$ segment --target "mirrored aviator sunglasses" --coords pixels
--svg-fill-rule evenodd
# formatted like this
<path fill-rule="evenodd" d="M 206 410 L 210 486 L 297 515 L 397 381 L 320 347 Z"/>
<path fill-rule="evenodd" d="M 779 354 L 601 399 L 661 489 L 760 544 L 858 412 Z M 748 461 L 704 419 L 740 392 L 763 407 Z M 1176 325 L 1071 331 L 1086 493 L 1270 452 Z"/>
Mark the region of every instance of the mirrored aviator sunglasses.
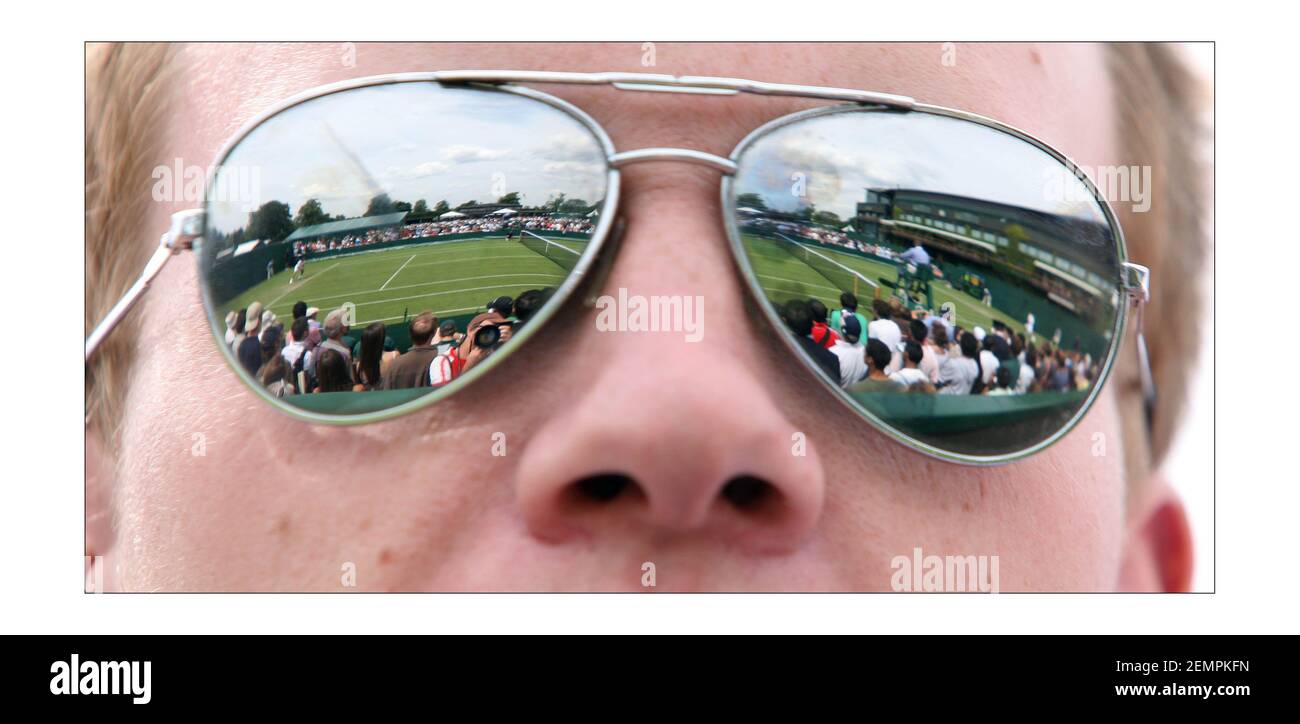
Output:
<path fill-rule="evenodd" d="M 276 407 L 308 422 L 355 425 L 417 410 L 468 385 L 539 333 L 591 273 L 614 229 L 621 166 L 646 161 L 685 161 L 721 171 L 723 220 L 738 267 L 758 302 L 750 308 L 809 372 L 803 383 L 827 390 L 875 427 L 915 450 L 949 461 L 987 465 L 1023 458 L 1058 440 L 1084 415 L 1109 375 L 1131 310 L 1140 310 L 1148 289 L 1146 268 L 1127 262 L 1120 225 L 1092 183 L 1060 153 L 1019 131 L 981 117 L 885 94 L 715 78 L 504 71 L 462 71 L 360 79 L 316 90 L 285 102 L 246 125 L 222 150 L 208 180 L 205 209 L 179 213 L 144 275 L 87 339 L 87 360 L 172 254 L 193 245 L 204 301 L 218 347 L 240 379 Z M 607 84 L 626 90 L 797 96 L 841 102 L 779 118 L 750 133 L 727 159 L 691 149 L 641 149 L 619 153 L 594 120 L 567 102 L 514 82 Z M 1139 325 L 1138 352 L 1148 405 L 1155 399 Z"/>

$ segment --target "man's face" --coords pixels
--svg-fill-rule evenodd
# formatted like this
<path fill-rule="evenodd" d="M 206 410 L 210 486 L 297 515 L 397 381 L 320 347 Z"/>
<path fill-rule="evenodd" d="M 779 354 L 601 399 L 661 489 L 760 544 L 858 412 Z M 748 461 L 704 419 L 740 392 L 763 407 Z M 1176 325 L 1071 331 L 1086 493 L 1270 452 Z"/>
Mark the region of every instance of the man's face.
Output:
<path fill-rule="evenodd" d="M 604 289 L 647 295 L 705 295 L 706 322 L 721 331 L 691 343 L 650 334 L 598 334 L 593 311 L 572 302 L 520 351 L 458 396 L 393 421 L 357 427 L 314 426 L 288 418 L 258 398 L 228 371 L 207 330 L 193 266 L 178 263 L 161 274 L 148 298 L 123 423 L 113 499 L 117 541 L 109 559 L 119 586 L 133 590 L 340 590 L 341 573 L 351 563 L 359 590 L 641 590 L 642 563 L 655 563 L 657 590 L 889 590 L 894 556 L 925 553 L 999 556 L 1001 590 L 1098 590 L 1117 586 L 1125 528 L 1123 461 L 1114 393 L 1109 388 L 1073 432 L 1042 454 L 1002 468 L 976 468 L 937 462 L 887 439 L 835 401 L 783 347 L 752 307 L 729 254 L 719 209 L 717 172 L 686 164 L 634 165 L 624 170 L 621 207 L 626 233 Z M 198 45 L 180 52 L 184 82 L 165 157 L 205 166 L 235 129 L 277 101 L 317 85 L 380 73 L 478 68 L 623 71 L 726 76 L 892 92 L 993 117 L 1043 138 L 1083 165 L 1119 163 L 1103 49 L 1086 45 L 959 46 L 955 65 L 944 64 L 940 45 L 659 45 L 653 68 L 642 67 L 641 45 L 361 45 L 350 68 L 339 45 L 259 46 Z M 619 150 L 659 146 L 686 147 L 725 156 L 752 128 L 809 104 L 795 99 L 623 92 L 606 87 L 546 86 L 543 90 L 575 103 L 606 129 Z M 621 495 L 603 504 L 584 494 L 613 473 L 627 475 Z M 737 493 L 754 479 L 764 480 L 756 506 Z M 172 209 L 159 207 L 144 228 L 165 228 Z M 806 455 L 791 454 L 796 439 L 806 440 Z"/>

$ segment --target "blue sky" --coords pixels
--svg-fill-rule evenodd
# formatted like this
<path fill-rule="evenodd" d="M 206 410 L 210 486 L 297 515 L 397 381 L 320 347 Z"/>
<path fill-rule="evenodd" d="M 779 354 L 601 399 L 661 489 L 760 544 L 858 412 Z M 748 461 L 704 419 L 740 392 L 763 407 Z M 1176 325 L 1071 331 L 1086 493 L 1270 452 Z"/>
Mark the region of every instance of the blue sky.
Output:
<path fill-rule="evenodd" d="M 501 92 L 462 88 L 446 88 L 430 83 L 407 83 L 361 89 L 319 98 L 287 110 L 258 127 L 236 147 L 219 174 L 235 169 L 255 176 L 255 197 L 213 201 L 211 224 L 226 233 L 245 224 L 248 211 L 270 200 L 286 201 L 294 213 L 308 198 L 318 198 L 329 215 L 361 216 L 370 198 L 380 193 L 411 203 L 424 198 L 430 207 L 444 198 L 453 206 L 469 200 L 493 201 L 504 192 L 521 191 L 527 204 L 540 204 L 556 192 L 594 202 L 604 197 L 606 164 L 598 140 L 572 116 L 541 102 Z"/>
<path fill-rule="evenodd" d="M 1066 167 L 1043 151 L 1007 133 L 965 121 L 923 113 L 864 112 L 831 114 L 780 128 L 753 144 L 742 157 L 736 187 L 739 193 L 761 193 L 770 207 L 788 212 L 812 202 L 818 209 L 832 211 L 844 219 L 852 216 L 867 187 L 918 189 L 978 198 L 1047 212 L 1101 221 L 1105 220 L 1098 206 L 1083 193 L 1062 193 L 1062 174 Z M 794 194 L 792 176 L 801 172 L 806 180 L 806 197 L 801 199 Z M 1082 190 L 1077 180 L 1067 178 L 1068 183 Z"/>

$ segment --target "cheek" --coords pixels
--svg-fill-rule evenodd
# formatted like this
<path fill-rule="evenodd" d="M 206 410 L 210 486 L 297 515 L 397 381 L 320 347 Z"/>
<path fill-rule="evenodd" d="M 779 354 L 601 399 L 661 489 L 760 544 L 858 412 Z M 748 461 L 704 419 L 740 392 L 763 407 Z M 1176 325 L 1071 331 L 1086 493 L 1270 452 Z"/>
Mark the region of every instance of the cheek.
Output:
<path fill-rule="evenodd" d="M 1110 590 L 1116 583 L 1123 537 L 1124 479 L 1117 413 L 1110 392 L 1104 392 L 1089 413 L 1065 439 L 1024 462 L 989 468 L 972 468 L 938 462 L 912 452 L 848 419 L 822 432 L 832 451 L 828 457 L 844 464 L 829 466 L 826 515 L 821 530 L 845 577 L 859 581 L 858 589 L 889 590 L 894 556 L 912 557 L 918 547 L 924 555 L 997 556 L 1001 591 L 1077 591 Z"/>
<path fill-rule="evenodd" d="M 117 552 L 123 564 L 123 585 L 132 589 L 226 588 L 248 572 L 275 566 L 276 546 L 270 545 L 294 525 L 279 514 L 278 503 L 295 498 L 289 493 L 301 478 L 293 470 L 307 461 L 297 459 L 292 449 L 273 455 L 267 442 L 284 421 L 241 384 L 218 353 L 202 314 L 192 269 L 168 270 L 157 282 L 145 311 L 124 419 L 116 497 L 118 527 Z M 293 500 L 296 511 L 313 499 Z"/>
<path fill-rule="evenodd" d="M 356 530 L 380 525 L 383 498 L 373 495 L 374 483 L 364 467 L 352 464 L 370 441 L 368 436 L 295 422 L 246 388 L 219 353 L 202 312 L 193 268 L 177 267 L 160 276 L 146 305 L 122 431 L 115 499 L 119 569 L 124 589 L 136 590 L 337 590 L 341 564 L 371 555 L 355 544 Z M 375 470 L 372 477 L 393 480 Z"/>

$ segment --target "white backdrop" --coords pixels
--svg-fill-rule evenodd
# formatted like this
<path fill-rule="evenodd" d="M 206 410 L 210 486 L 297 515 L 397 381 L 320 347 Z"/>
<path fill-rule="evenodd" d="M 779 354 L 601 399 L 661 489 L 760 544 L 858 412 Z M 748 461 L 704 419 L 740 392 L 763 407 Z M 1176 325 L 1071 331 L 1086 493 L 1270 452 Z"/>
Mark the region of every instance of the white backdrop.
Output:
<path fill-rule="evenodd" d="M 1278 387 L 1295 357 L 1295 331 L 1277 326 L 1293 317 L 1285 284 L 1254 285 L 1259 264 L 1296 269 L 1295 230 L 1285 239 L 1270 221 L 1295 206 L 1295 183 L 1283 173 L 1295 166 L 1295 105 L 1291 26 L 1218 4 L 1190 2 L 1168 10 L 1122 2 L 1090 2 L 1086 14 L 1065 3 L 1012 2 L 991 14 L 982 6 L 954 2 L 890 6 L 887 22 L 865 22 L 875 6 L 862 6 L 863 22 L 816 22 L 856 12 L 843 2 L 751 3 L 744 14 L 730 6 L 668 0 L 538 13 L 534 2 L 507 2 L 501 16 L 529 17 L 528 24 L 496 23 L 497 39 L 570 38 L 645 39 L 892 39 L 882 33 L 960 39 L 1218 39 L 1219 218 L 1232 219 L 1218 277 L 1223 319 L 1251 321 L 1259 335 L 1253 344 L 1237 339 L 1221 355 L 1234 365 L 1231 385 L 1219 401 L 1217 445 L 1218 575 L 1215 595 L 819 596 L 490 596 L 166 595 L 96 596 L 83 594 L 82 415 L 81 385 L 82 251 L 76 201 L 82 197 L 83 41 L 89 38 L 267 38 L 379 38 L 394 31 L 390 18 L 427 12 L 427 5 L 384 13 L 358 13 L 356 3 L 322 0 L 306 17 L 293 8 L 234 0 L 221 5 L 161 3 L 155 13 L 89 6 L 61 16 L 53 5 L 18 4 L 8 9 L 13 26 L 28 29 L 3 48 L 9 97 L 23 99 L 23 112 L 6 114 L 4 133 L 12 139 L 0 183 L 0 198 L 35 209 L 60 199 L 68 208 L 66 223 L 52 224 L 47 214 L 12 214 L 0 284 L 9 311 L 46 320 L 46 338 L 35 348 L 10 336 L 10 349 L 39 354 L 42 384 L 9 384 L 4 439 L 5 470 L 0 519 L 4 631 L 61 633 L 220 632 L 420 632 L 481 630 L 919 632 L 1296 632 L 1294 542 L 1300 485 L 1282 456 L 1295 449 L 1294 392 Z M 1209 588 L 1208 431 L 1211 425 L 1210 364 L 1206 359 L 1182 440 L 1167 469 L 1188 498 L 1201 556 L 1196 585 Z M 444 3 L 427 39 L 485 39 L 480 8 Z M 30 379 L 32 360 L 4 354 L 9 381 Z M 1247 366 L 1252 348 L 1271 366 Z"/>

